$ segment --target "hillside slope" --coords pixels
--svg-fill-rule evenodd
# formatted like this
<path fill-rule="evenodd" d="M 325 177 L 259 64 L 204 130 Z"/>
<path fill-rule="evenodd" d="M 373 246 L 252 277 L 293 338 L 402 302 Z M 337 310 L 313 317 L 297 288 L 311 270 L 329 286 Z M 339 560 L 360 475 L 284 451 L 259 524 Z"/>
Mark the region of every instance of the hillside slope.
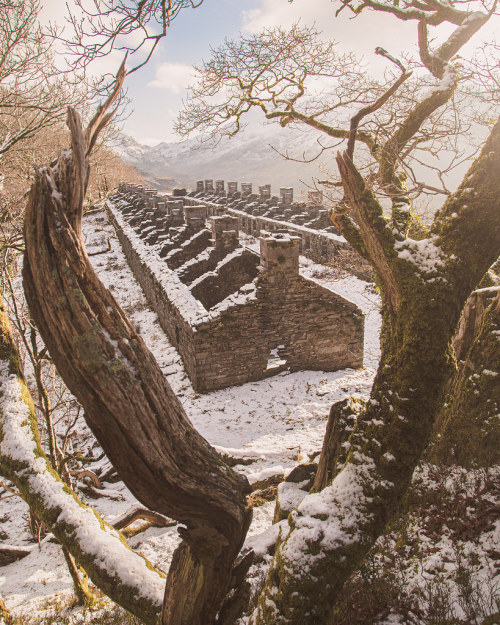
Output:
<path fill-rule="evenodd" d="M 160 143 L 153 147 L 141 144 L 131 137 L 123 134 L 114 149 L 125 161 L 137 167 L 151 185 L 165 192 L 177 186 L 194 187 L 196 180 L 207 178 L 252 182 L 254 185 L 273 184 L 273 193 L 277 193 L 280 186 L 293 186 L 297 191 L 311 183 L 313 178 L 320 175 L 320 166 L 327 167 L 333 163 L 333 151 L 327 151 L 311 163 L 298 162 L 284 158 L 278 152 L 297 159 L 305 158 L 310 159 L 320 153 L 321 148 L 313 134 L 271 125 L 262 130 L 248 129 L 230 139 L 224 138 L 214 147 L 203 146 L 195 139 L 190 139 L 177 143 Z"/>

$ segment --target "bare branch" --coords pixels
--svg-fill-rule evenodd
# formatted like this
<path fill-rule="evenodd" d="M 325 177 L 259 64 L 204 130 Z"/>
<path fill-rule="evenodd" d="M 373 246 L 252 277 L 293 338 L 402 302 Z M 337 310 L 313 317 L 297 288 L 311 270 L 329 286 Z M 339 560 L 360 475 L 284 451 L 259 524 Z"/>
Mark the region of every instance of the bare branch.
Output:
<path fill-rule="evenodd" d="M 133 73 L 145 65 L 150 59 L 161 40 L 166 36 L 169 27 L 182 10 L 199 7 L 204 0 L 142 0 L 132 3 L 125 0 L 75 0 L 74 7 L 69 13 L 68 20 L 72 27 L 73 37 L 65 40 L 69 53 L 74 57 L 70 64 L 73 69 L 85 68 L 96 59 L 109 55 L 114 49 L 126 53 L 137 60 L 127 73 Z"/>
<path fill-rule="evenodd" d="M 338 152 L 337 157 L 337 162 L 347 200 L 370 260 L 383 281 L 385 302 L 392 319 L 395 319 L 399 306 L 399 291 L 398 282 L 394 274 L 392 265 L 387 260 L 394 256 L 394 239 L 391 230 L 387 228 L 383 215 L 382 208 L 371 191 L 367 189 L 363 179 L 346 153 L 342 154 Z"/>
<path fill-rule="evenodd" d="M 402 69 L 403 73 L 385 93 L 372 104 L 363 108 L 351 118 L 350 129 L 348 139 L 348 143 L 346 152 L 350 159 L 352 160 L 354 152 L 354 148 L 360 121 L 365 117 L 380 109 L 396 92 L 399 88 L 412 74 L 412 72 L 406 72 L 403 66 L 399 63 Z"/>

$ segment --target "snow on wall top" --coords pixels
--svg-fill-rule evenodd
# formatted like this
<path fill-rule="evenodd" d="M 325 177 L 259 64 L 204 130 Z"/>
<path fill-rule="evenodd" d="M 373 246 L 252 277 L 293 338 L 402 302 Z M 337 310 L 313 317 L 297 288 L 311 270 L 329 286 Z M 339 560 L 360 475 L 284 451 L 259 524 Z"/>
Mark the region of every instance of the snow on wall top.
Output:
<path fill-rule="evenodd" d="M 164 290 L 170 302 L 175 305 L 181 314 L 196 332 L 196 327 L 220 316 L 221 312 L 235 306 L 244 304 L 255 298 L 255 288 L 242 289 L 230 296 L 208 311 L 203 306 L 193 295 L 188 287 L 182 283 L 176 273 L 168 267 L 164 260 L 159 255 L 160 246 L 146 244 L 126 221 L 121 213 L 112 202 L 107 201 L 106 205 L 116 221 L 133 246 L 141 261 L 148 266 Z"/>

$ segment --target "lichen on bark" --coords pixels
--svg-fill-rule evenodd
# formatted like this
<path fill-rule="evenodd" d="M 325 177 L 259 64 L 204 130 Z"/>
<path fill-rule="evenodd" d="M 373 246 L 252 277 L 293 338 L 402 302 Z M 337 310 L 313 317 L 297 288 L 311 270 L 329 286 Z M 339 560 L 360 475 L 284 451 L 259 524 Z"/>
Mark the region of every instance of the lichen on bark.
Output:
<path fill-rule="evenodd" d="M 84 504 L 52 468 L 41 447 L 33 402 L 23 376 L 20 360 L 11 334 L 9 321 L 2 300 L 0 307 L 0 474 L 14 483 L 24 499 L 89 576 L 92 581 L 118 604 L 138 616 L 146 623 L 154 625 L 160 612 L 165 580 L 161 573 L 157 572 L 151 564 L 130 549 L 120 534 L 100 518 L 96 511 Z"/>
<path fill-rule="evenodd" d="M 419 253 L 398 253 L 399 240 L 389 249 L 386 234 L 376 229 L 369 232 L 368 254 L 378 256 L 377 268 L 385 289 L 386 314 L 381 338 L 382 356 L 369 401 L 359 416 L 348 441 L 349 449 L 343 469 L 322 492 L 309 494 L 289 517 L 289 531 L 279 544 L 263 591 L 251 620 L 254 625 L 298 625 L 309 619 L 317 625 L 328 625 L 332 609 L 346 579 L 357 567 L 386 526 L 395 516 L 410 483 L 413 472 L 428 443 L 441 405 L 446 383 L 453 370 L 451 342 L 466 300 L 500 252 L 500 124 L 499 120 L 461 187 L 446 203 L 422 249 L 408 241 L 408 251 L 414 246 Z M 345 158 L 339 159 L 349 201 L 357 207 L 357 213 L 377 216 L 378 210 L 351 162 Z M 463 202 L 463 187 L 468 184 L 474 185 L 474 195 Z M 365 220 L 360 232 L 364 239 L 370 224 Z"/>

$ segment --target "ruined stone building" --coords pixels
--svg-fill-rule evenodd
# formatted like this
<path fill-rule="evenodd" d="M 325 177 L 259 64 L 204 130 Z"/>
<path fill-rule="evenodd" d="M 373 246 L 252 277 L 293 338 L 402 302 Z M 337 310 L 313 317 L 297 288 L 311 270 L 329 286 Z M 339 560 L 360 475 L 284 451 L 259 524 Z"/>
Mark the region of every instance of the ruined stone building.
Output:
<path fill-rule="evenodd" d="M 179 192 L 173 197 L 165 197 L 135 185 L 123 185 L 107 204 L 108 212 L 130 265 L 150 304 L 157 314 L 161 325 L 180 354 L 196 391 L 208 391 L 263 378 L 283 371 L 312 370 L 332 371 L 348 367 L 363 366 L 363 315 L 357 306 L 315 282 L 300 275 L 298 258 L 301 238 L 285 231 L 260 231 L 260 253 L 240 244 L 238 217 L 220 213 L 207 218 L 208 206 L 199 204 Z"/>
<path fill-rule="evenodd" d="M 242 183 L 240 192 L 236 182 L 228 182 L 226 192 L 224 180 L 217 180 L 214 185 L 212 180 L 198 181 L 196 190 L 186 194 L 185 203 L 206 205 L 211 215 L 225 213 L 238 217 L 239 227 L 243 232 L 258 237 L 261 230 L 275 231 L 285 228 L 300 238 L 299 247 L 300 253 L 316 261 L 325 262 L 336 258 L 340 250 L 348 250 L 351 255 L 357 256 L 328 218 L 328 212 L 322 205 L 323 198 L 321 191 L 308 191 L 308 202 L 293 202 L 294 190 L 290 188 L 281 188 L 279 197 L 271 195 L 271 184 L 260 186 L 258 194 L 252 193 L 252 183 Z M 358 263 L 364 262 L 359 258 Z"/>
<path fill-rule="evenodd" d="M 244 212 L 255 217 L 261 217 L 298 225 L 311 229 L 320 230 L 324 233 L 332 233 L 339 235 L 338 231 L 331 223 L 328 217 L 328 212 L 323 205 L 323 196 L 321 191 L 309 191 L 307 195 L 307 202 L 294 202 L 294 188 L 281 186 L 279 196 L 272 196 L 270 184 L 259 186 L 258 193 L 253 193 L 253 185 L 249 183 L 242 183 L 240 192 L 238 190 L 238 182 L 228 182 L 226 191 L 226 183 L 222 180 L 217 180 L 214 187 L 213 180 L 197 181 L 196 191 L 189 192 L 188 196 L 200 200 L 212 202 L 226 208 Z"/>

